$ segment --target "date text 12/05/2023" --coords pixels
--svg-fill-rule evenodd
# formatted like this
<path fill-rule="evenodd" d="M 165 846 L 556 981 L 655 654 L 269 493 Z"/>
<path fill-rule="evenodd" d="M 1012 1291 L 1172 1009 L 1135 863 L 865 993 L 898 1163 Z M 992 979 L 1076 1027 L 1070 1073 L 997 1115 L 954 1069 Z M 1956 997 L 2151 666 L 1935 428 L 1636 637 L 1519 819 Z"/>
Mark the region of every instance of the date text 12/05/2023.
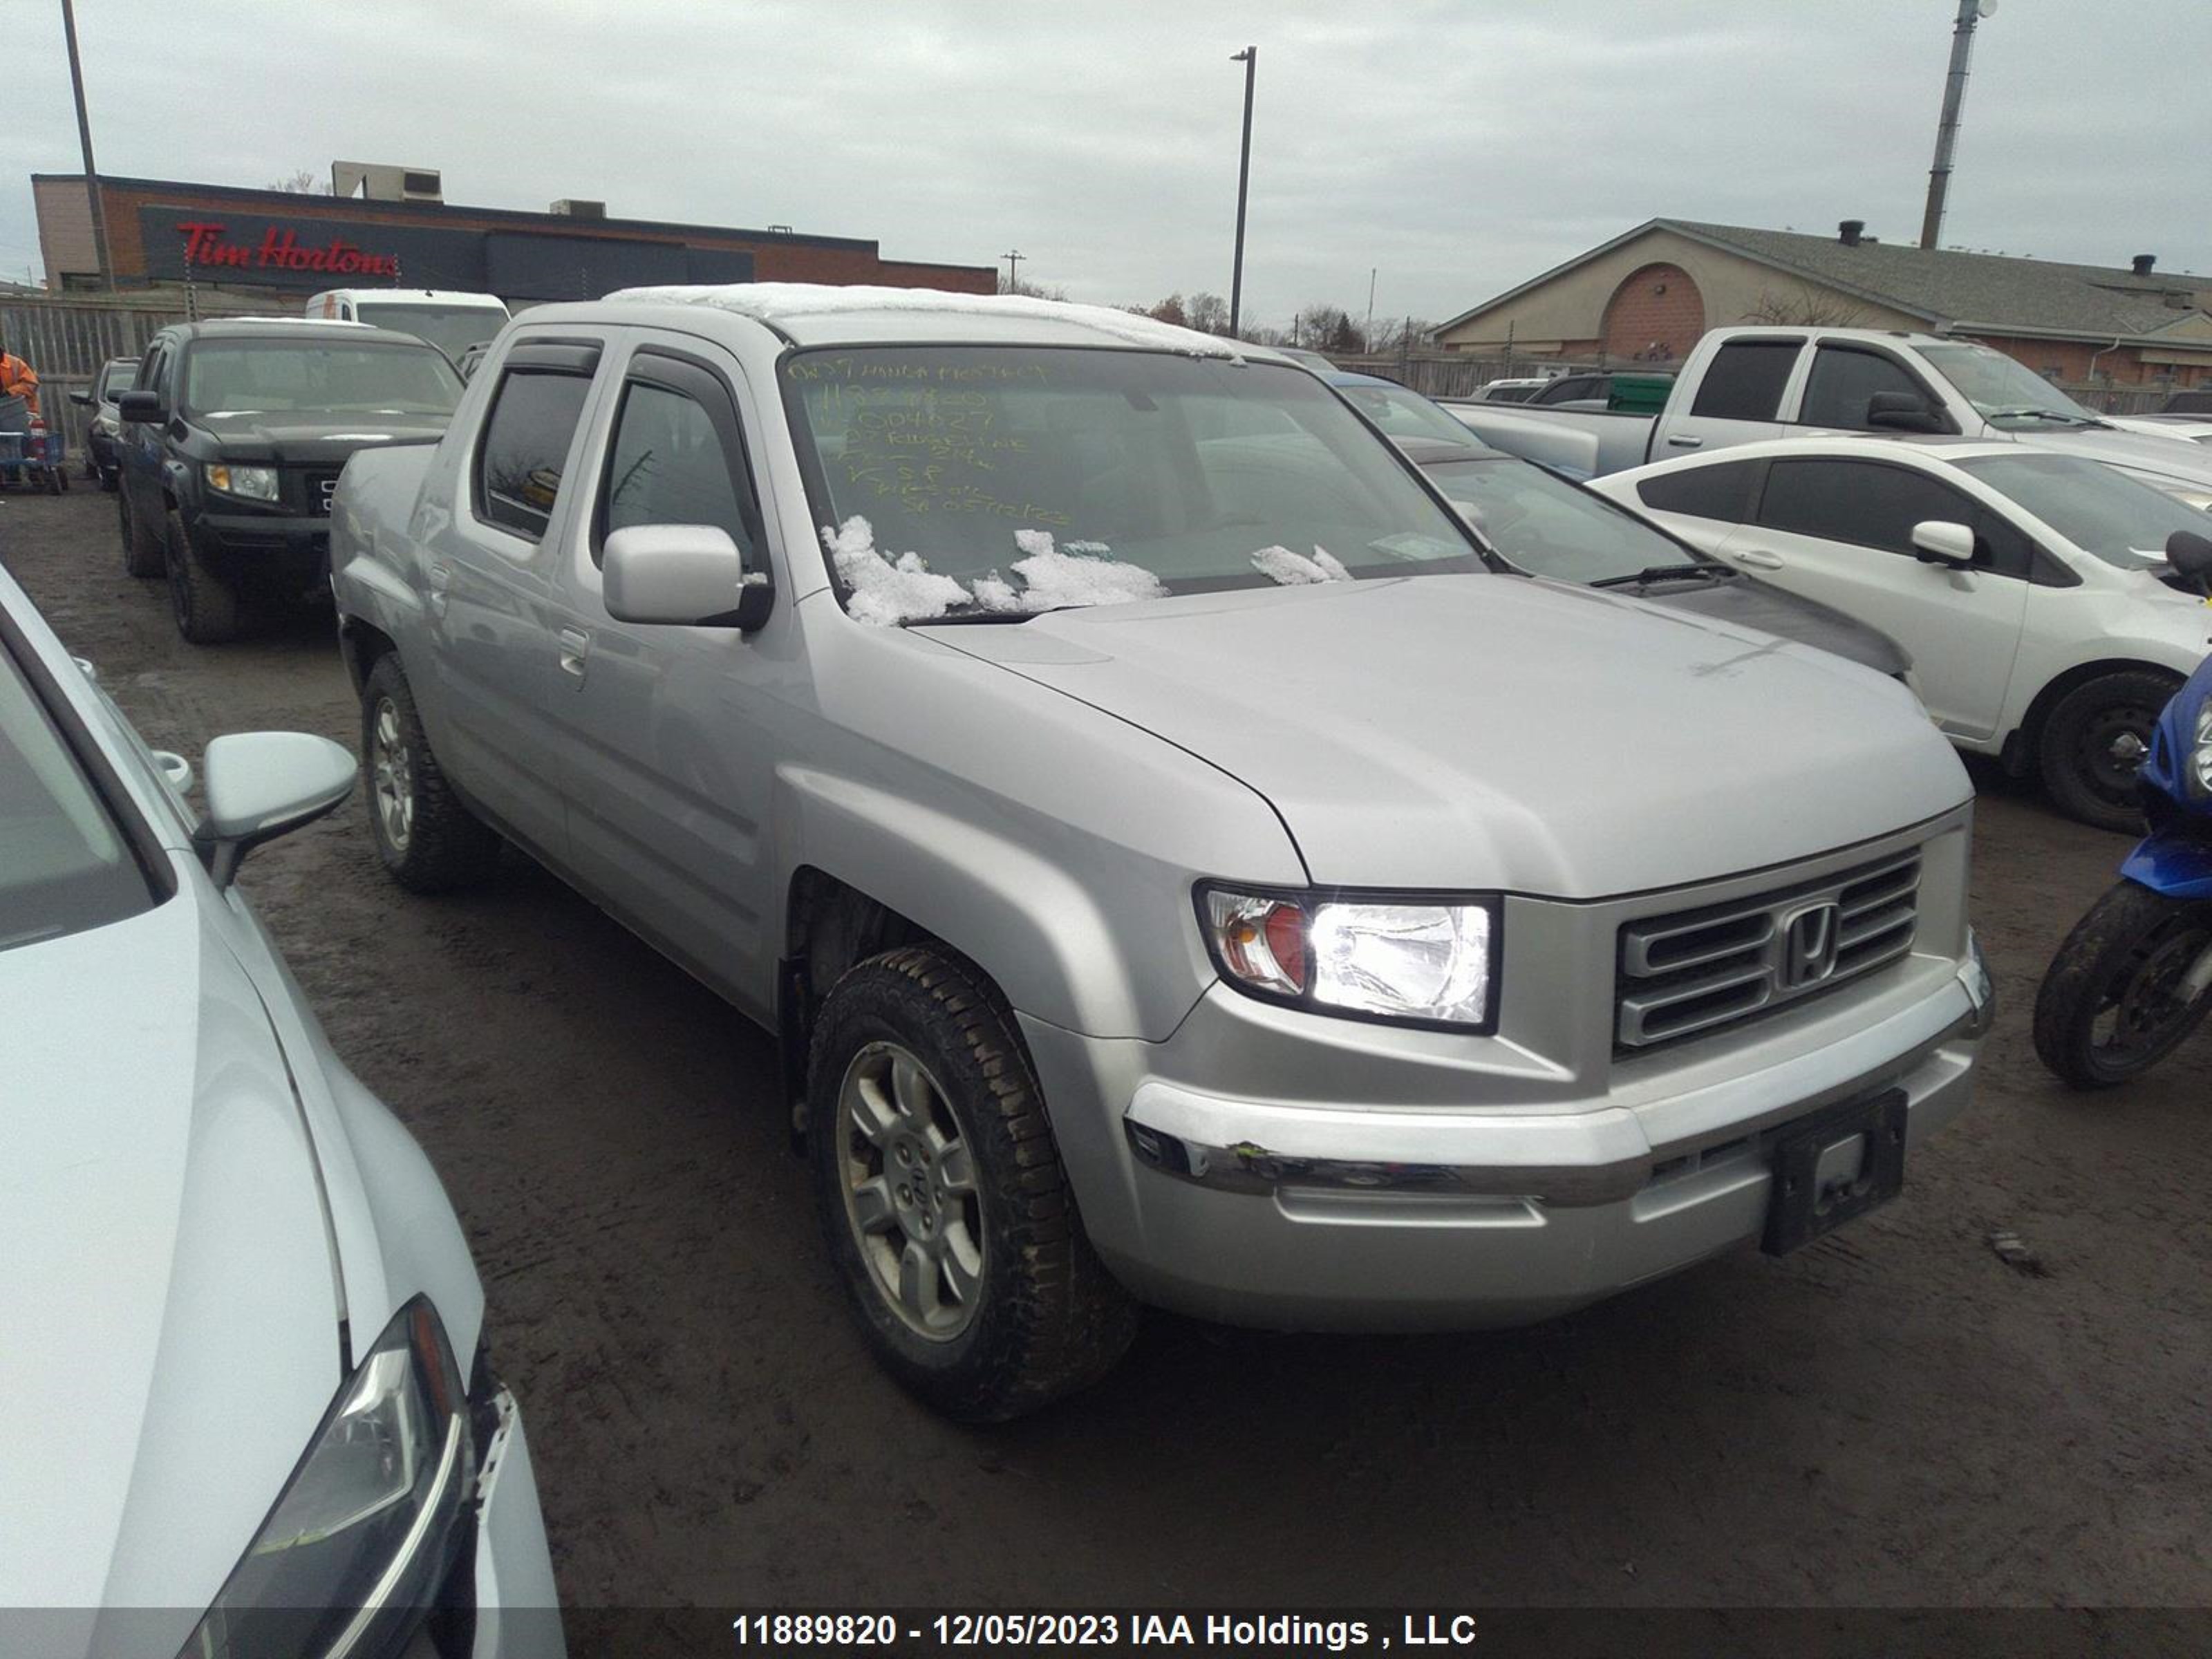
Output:
<path fill-rule="evenodd" d="M 1352 1651 L 1470 1647 L 1477 1640 L 1478 1623 L 1474 1613 L 1434 1612 L 1370 1618 L 1313 1614 L 1152 1612 L 1069 1613 L 842 1613 L 812 1612 L 745 1614 L 732 1622 L 738 1649 L 781 1650 L 797 1646 L 856 1651 L 899 1644 L 924 1644 L 926 1651 L 1029 1650 L 1036 1647 L 1111 1649 L 1135 1647 L 1234 1649 L 1245 1651 Z"/>

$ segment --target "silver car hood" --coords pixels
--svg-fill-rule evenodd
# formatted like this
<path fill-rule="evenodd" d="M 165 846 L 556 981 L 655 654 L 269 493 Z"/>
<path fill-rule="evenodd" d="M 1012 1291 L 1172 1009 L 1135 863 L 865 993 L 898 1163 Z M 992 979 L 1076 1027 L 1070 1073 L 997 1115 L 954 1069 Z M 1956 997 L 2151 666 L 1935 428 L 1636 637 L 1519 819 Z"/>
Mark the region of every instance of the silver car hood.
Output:
<path fill-rule="evenodd" d="M 1504 575 L 1449 575 L 1239 592 L 1048 614 L 1022 624 L 936 629 L 934 637 L 1141 726 L 1240 778 L 1274 805 L 1317 884 L 1514 890 L 1583 899 L 1660 888 L 1774 865 L 1888 832 L 1956 807 L 1972 793 L 1961 765 L 1905 688 L 1827 653 L 1716 621 L 1568 586 Z"/>
<path fill-rule="evenodd" d="M 143 916 L 0 953 L 0 1007 L 7 1010 L 0 1172 L 0 1606 L 167 1609 L 75 1620 L 38 1644 L 39 1652 L 173 1656 L 264 1518 L 342 1381 L 334 1272 L 312 1148 L 263 1004 L 187 885 Z"/>
<path fill-rule="evenodd" d="M 2212 449 L 2182 437 L 2157 436 L 2112 428 L 2089 428 L 2017 432 L 2008 434 L 2033 447 L 2081 456 L 2119 466 L 2160 474 L 2212 489 Z"/>

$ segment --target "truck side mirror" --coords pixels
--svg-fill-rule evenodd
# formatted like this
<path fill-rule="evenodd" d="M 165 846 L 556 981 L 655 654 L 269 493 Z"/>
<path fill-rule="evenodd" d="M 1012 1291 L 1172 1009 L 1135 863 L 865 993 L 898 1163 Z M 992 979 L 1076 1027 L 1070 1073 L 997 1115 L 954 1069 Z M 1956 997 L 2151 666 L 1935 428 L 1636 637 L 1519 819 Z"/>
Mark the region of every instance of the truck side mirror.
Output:
<path fill-rule="evenodd" d="M 1869 398 L 1866 419 L 1868 427 L 1874 428 L 1937 434 L 1944 429 L 1942 417 L 1916 392 L 1876 392 Z"/>
<path fill-rule="evenodd" d="M 2194 583 L 2212 597 L 2212 538 L 2191 531 L 2176 531 L 2170 535 L 2164 547 L 2166 561 L 2179 576 Z"/>
<path fill-rule="evenodd" d="M 763 571 L 748 571 L 732 538 L 720 526 L 699 525 L 654 525 L 626 527 L 606 536 L 603 554 L 603 594 L 609 614 L 620 621 L 647 624 L 734 628 L 746 633 L 762 627 L 773 610 L 775 592 Z"/>
<path fill-rule="evenodd" d="M 120 420 L 126 422 L 158 423 L 165 419 L 167 413 L 159 392 L 149 390 L 134 390 L 123 392 L 118 399 L 118 413 Z"/>
<path fill-rule="evenodd" d="M 1916 558 L 1925 563 L 1942 565 L 1955 570 L 1970 570 L 1974 565 L 1976 538 L 1970 526 L 1952 521 L 1928 520 L 1915 524 L 1911 534 Z"/>
<path fill-rule="evenodd" d="M 71 403 L 81 407 L 90 406 L 94 400 L 90 391 L 83 389 L 70 390 L 67 396 Z"/>

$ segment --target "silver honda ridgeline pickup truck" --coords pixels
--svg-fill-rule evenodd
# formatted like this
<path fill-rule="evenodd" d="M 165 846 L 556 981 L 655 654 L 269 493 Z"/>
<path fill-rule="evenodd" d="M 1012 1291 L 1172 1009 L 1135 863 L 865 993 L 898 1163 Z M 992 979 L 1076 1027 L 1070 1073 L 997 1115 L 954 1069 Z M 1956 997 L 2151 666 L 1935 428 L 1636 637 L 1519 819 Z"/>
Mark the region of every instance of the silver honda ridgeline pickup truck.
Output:
<path fill-rule="evenodd" d="M 1820 651 L 1631 600 L 1510 574 L 1394 448 L 1313 374 L 1269 353 L 1094 307 L 893 290 L 768 286 L 644 290 L 527 312 L 498 337 L 442 441 L 357 455 L 337 491 L 331 555 L 345 659 L 361 694 L 373 835 L 392 877 L 418 892 L 477 878 L 513 841 L 778 1036 L 831 1252 L 882 1362 L 939 1409 L 973 1419 L 1013 1416 L 1099 1376 L 1121 1352 L 1140 1302 L 1273 1328 L 1398 1329 L 1498 1325 L 1553 1316 L 1753 1239 L 1787 1250 L 1894 1195 L 1916 1146 L 1964 1106 L 1991 993 L 1966 918 L 1971 790 L 1958 762 L 1903 686 Z"/>

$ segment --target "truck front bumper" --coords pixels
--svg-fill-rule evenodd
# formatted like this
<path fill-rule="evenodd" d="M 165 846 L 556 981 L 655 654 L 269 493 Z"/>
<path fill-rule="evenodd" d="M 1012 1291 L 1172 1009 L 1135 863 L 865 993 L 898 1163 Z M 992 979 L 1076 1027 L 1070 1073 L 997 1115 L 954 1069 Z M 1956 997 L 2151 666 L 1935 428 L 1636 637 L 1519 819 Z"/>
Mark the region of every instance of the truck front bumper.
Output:
<path fill-rule="evenodd" d="M 329 520 L 320 516 L 297 516 L 275 512 L 202 511 L 189 517 L 186 526 L 195 550 L 212 573 L 234 586 L 301 593 L 327 585 Z"/>
<path fill-rule="evenodd" d="M 1993 994 L 1978 947 L 1961 961 L 1915 955 L 1869 994 L 1795 1016 L 1728 1051 L 1722 1064 L 1670 1066 L 1663 1073 L 1615 1079 L 1602 1097 L 1518 1107 L 1358 1106 L 1235 1095 L 1222 1089 L 1214 1062 L 1208 1087 L 1184 1079 L 1194 1046 L 1211 1057 L 1247 1045 L 1249 1031 L 1224 1045 L 1206 1027 L 1267 1025 L 1282 1016 L 1218 985 L 1169 1043 L 1087 1039 L 1024 1018 L 1092 1242 L 1109 1267 L 1142 1300 L 1209 1318 L 1277 1328 L 1362 1330 L 1464 1328 L 1522 1323 L 1565 1312 L 1760 1237 L 1768 1215 L 1777 1141 L 1813 1115 L 1897 1089 L 1907 1102 L 1907 1191 L 1912 1151 L 1966 1106 L 1977 1049 L 1993 1018 Z"/>

